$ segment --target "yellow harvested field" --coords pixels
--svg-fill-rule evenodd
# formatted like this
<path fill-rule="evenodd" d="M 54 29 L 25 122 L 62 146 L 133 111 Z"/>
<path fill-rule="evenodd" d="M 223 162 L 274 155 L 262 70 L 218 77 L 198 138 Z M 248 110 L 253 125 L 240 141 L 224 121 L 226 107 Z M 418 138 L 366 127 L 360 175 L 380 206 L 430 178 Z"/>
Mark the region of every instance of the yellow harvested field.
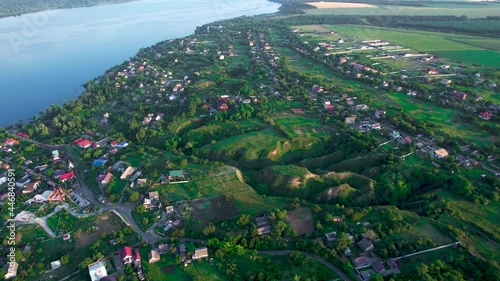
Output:
<path fill-rule="evenodd" d="M 370 8 L 377 7 L 369 4 L 357 3 L 335 2 L 334 2 L 307 2 L 307 4 L 314 6 L 320 9 L 341 8 Z"/>

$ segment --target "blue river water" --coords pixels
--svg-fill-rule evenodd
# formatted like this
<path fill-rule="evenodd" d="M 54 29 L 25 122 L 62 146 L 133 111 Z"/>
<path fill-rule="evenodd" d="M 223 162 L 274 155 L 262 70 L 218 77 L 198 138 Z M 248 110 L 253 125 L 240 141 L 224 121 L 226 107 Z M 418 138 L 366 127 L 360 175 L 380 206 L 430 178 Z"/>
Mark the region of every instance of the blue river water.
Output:
<path fill-rule="evenodd" d="M 133 2 L 69 9 L 53 10 L 27 14 L 16 17 L 0 18 L 0 125 L 5 126 L 26 118 L 30 118 L 53 104 L 59 104 L 77 97 L 82 91 L 81 85 L 87 81 L 102 74 L 109 68 L 133 56 L 140 48 L 150 46 L 160 41 L 185 36 L 192 34 L 197 26 L 221 19 L 227 19 L 245 15 L 249 16 L 276 12 L 280 5 L 264 0 L 142 0 Z"/>

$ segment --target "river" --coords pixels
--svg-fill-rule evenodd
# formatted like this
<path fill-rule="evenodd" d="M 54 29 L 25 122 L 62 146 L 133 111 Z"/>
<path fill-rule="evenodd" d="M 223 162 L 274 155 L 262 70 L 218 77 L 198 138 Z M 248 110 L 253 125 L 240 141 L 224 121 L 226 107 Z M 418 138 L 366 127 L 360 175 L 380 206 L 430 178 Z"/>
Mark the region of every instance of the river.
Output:
<path fill-rule="evenodd" d="M 105 70 L 133 56 L 140 48 L 150 46 L 162 40 L 183 37 L 193 33 L 196 27 L 216 20 L 276 12 L 280 5 L 266 0 L 183 0 L 141 0 L 133 2 L 69 9 L 53 10 L 27 14 L 16 17 L 0 18 L 0 125 L 5 126 L 26 118 L 30 118 L 53 104 L 60 104 L 77 97 L 81 92 L 83 83 L 104 73 Z"/>

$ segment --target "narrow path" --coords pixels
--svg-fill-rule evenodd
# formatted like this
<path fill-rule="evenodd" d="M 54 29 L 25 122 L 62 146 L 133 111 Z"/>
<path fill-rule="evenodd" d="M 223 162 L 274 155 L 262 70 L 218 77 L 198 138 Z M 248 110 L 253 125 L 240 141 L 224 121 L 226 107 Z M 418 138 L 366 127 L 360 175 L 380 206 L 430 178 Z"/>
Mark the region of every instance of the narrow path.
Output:
<path fill-rule="evenodd" d="M 259 254 L 276 255 L 287 255 L 291 253 L 292 252 L 297 252 L 302 254 L 307 257 L 315 260 L 326 266 L 328 268 L 333 271 L 340 276 L 343 280 L 349 281 L 352 280 L 339 269 L 329 262 L 322 258 L 318 256 L 314 255 L 310 253 L 300 251 L 284 250 L 280 250 L 278 251 L 258 251 Z"/>

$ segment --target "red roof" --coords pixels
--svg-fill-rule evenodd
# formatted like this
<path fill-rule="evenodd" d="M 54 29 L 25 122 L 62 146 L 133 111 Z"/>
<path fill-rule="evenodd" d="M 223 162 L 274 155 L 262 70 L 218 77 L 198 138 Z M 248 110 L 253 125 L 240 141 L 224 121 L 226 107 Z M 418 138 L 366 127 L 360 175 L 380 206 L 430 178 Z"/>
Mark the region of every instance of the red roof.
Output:
<path fill-rule="evenodd" d="M 64 174 L 63 174 L 59 176 L 60 181 L 61 180 L 65 180 L 72 179 L 74 176 L 75 178 L 75 176 L 74 172 L 69 172 Z"/>
<path fill-rule="evenodd" d="M 74 139 L 73 144 L 77 145 L 75 144 L 77 144 L 83 140 L 82 138 L 79 138 L 75 140 Z"/>
<path fill-rule="evenodd" d="M 302 113 L 302 108 L 296 108 L 292 109 L 293 112 L 296 113 Z"/>
<path fill-rule="evenodd" d="M 23 138 L 29 138 L 29 135 L 26 134 L 21 132 L 17 132 L 16 135 Z"/>
<path fill-rule="evenodd" d="M 119 251 L 119 254 L 122 260 L 128 257 L 132 257 L 132 248 L 128 246 L 125 246 L 124 248 Z"/>
<path fill-rule="evenodd" d="M 115 141 L 111 141 L 110 145 L 113 147 L 117 146 L 118 143 Z"/>
<path fill-rule="evenodd" d="M 5 142 L 8 146 L 9 145 L 18 144 L 20 142 L 16 140 L 11 138 L 7 138 Z"/>
<path fill-rule="evenodd" d="M 136 252 L 136 258 L 135 256 L 136 260 L 141 260 L 140 253 L 138 252 Z"/>
<path fill-rule="evenodd" d="M 77 145 L 83 148 L 84 148 L 88 147 L 92 145 L 92 142 L 88 140 L 83 140 L 79 142 L 78 143 Z"/>

